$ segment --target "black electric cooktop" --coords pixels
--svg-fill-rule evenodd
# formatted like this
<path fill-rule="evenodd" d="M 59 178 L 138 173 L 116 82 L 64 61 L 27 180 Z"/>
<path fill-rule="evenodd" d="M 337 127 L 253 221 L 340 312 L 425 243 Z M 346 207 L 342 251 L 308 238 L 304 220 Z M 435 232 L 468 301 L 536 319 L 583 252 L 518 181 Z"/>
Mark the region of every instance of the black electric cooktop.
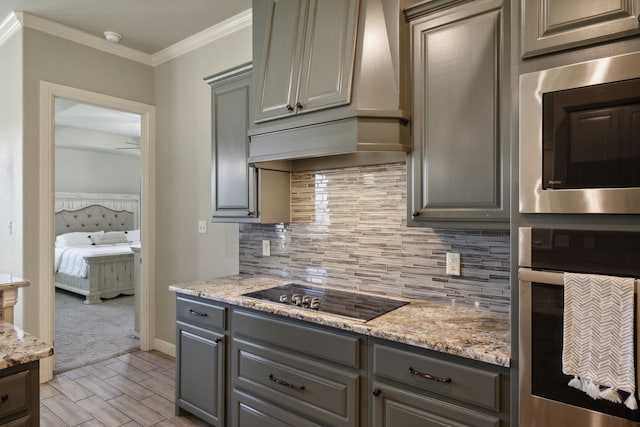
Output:
<path fill-rule="evenodd" d="M 243 296 L 274 302 L 347 317 L 364 321 L 368 321 L 382 315 L 409 303 L 382 297 L 366 295 L 352 292 L 292 283 L 282 285 L 258 291 L 243 294 Z"/>

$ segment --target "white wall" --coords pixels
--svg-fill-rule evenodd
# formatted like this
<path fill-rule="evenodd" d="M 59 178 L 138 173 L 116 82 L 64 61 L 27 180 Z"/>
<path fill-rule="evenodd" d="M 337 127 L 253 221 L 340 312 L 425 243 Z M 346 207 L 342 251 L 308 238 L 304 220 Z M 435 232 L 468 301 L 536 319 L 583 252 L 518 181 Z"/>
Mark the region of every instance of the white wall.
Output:
<path fill-rule="evenodd" d="M 128 194 L 139 194 L 140 183 L 141 157 L 127 154 L 127 150 L 118 153 L 67 147 L 56 146 L 55 153 L 55 192 L 123 193 Z M 60 126 L 56 126 L 56 144 L 69 145 L 74 145 L 87 140 L 113 140 L 121 141 L 127 138 L 117 135 Z"/>
<path fill-rule="evenodd" d="M 22 31 L 19 31 L 0 45 L 0 102 L 0 272 L 21 276 L 23 274 L 21 259 L 18 255 L 22 252 L 22 182 L 21 178 L 22 172 Z M 13 314 L 17 318 L 21 318 L 22 312 L 18 310 Z"/>
<path fill-rule="evenodd" d="M 23 74 L 24 90 L 23 94 L 24 112 L 23 127 L 24 131 L 23 146 L 24 164 L 23 179 L 24 215 L 24 247 L 18 262 L 22 264 L 25 278 L 31 280 L 32 285 L 24 290 L 24 322 L 20 325 L 29 332 L 39 335 L 40 322 L 39 305 L 39 287 L 52 285 L 39 276 L 39 217 L 40 169 L 39 130 L 40 104 L 40 81 L 46 81 L 149 104 L 154 104 L 153 68 L 139 63 L 28 28 L 23 28 Z"/>
<path fill-rule="evenodd" d="M 208 234 L 198 234 L 197 220 L 210 218 L 211 208 L 211 168 L 210 89 L 203 79 L 208 76 L 251 60 L 251 28 L 246 28 L 155 68 L 155 91 L 157 111 L 157 286 L 157 338 L 171 343 L 175 343 L 175 295 L 166 289 L 170 284 L 211 278 L 237 273 L 239 264 L 238 247 L 238 224 L 208 224 Z"/>

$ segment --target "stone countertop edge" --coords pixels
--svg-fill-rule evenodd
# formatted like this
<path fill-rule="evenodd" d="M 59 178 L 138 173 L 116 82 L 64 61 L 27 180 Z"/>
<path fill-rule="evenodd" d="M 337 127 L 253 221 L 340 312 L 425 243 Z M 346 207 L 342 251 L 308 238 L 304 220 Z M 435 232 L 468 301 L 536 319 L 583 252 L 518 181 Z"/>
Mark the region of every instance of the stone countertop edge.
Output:
<path fill-rule="evenodd" d="M 30 282 L 22 278 L 15 276 L 7 274 L 0 274 L 0 291 L 8 290 L 16 288 L 25 287 L 30 285 Z"/>
<path fill-rule="evenodd" d="M 2 369 L 38 360 L 53 355 L 54 351 L 52 346 L 45 343 L 38 338 L 30 334 L 25 332 L 16 326 L 6 321 L 0 321 L 0 369 Z"/>
<path fill-rule="evenodd" d="M 455 307 L 432 302 L 402 299 L 411 303 L 367 322 L 358 321 L 339 316 L 251 298 L 242 296 L 242 294 L 280 285 L 292 281 L 278 278 L 237 275 L 210 280 L 171 285 L 168 290 L 180 293 L 305 321 L 370 336 L 462 357 L 504 367 L 510 367 L 510 323 L 508 314 L 461 307 Z"/>

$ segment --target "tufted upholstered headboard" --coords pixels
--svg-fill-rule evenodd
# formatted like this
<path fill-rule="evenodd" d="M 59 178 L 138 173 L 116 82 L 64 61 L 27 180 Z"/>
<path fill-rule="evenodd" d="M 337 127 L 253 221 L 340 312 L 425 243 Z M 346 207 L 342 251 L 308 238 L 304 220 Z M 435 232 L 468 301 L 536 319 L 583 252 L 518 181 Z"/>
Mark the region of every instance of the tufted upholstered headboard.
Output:
<path fill-rule="evenodd" d="M 72 232 L 80 232 L 105 231 L 124 231 L 134 229 L 134 213 L 124 210 L 115 210 L 99 205 L 90 205 L 80 209 L 74 210 L 62 210 L 55 213 L 55 225 L 56 235 Z"/>

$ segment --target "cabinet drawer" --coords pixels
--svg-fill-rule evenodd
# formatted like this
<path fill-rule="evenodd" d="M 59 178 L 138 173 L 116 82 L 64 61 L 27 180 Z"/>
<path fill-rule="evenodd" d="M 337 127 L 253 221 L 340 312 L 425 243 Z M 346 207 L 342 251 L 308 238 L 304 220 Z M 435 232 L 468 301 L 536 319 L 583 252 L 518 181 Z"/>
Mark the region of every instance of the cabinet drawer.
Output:
<path fill-rule="evenodd" d="M 344 369 L 335 368 L 270 348 L 242 340 L 236 339 L 234 345 L 235 369 L 233 373 L 235 386 L 248 390 L 254 396 L 259 397 L 295 412 L 334 426 L 352 427 L 358 425 L 358 402 L 360 373 Z"/>
<path fill-rule="evenodd" d="M 298 324 L 288 321 L 279 320 L 259 314 L 242 311 L 232 311 L 232 321 L 234 334 L 241 335 L 285 348 L 300 352 L 355 368 L 359 367 L 359 349 L 360 337 L 342 334 Z"/>
<path fill-rule="evenodd" d="M 496 416 L 486 414 L 436 399 L 403 390 L 385 384 L 373 382 L 373 388 L 377 393 L 373 403 L 373 427 L 398 427 L 402 426 L 421 427 L 445 426 L 452 427 L 500 427 L 500 419 Z"/>
<path fill-rule="evenodd" d="M 320 427 L 320 425 L 297 416 L 288 411 L 282 409 L 272 405 L 262 400 L 236 390 L 233 393 L 235 408 L 234 427 Z"/>
<path fill-rule="evenodd" d="M 0 378 L 0 418 L 28 409 L 29 397 L 28 385 L 29 375 L 29 371 L 27 370 Z"/>
<path fill-rule="evenodd" d="M 448 396 L 494 410 L 499 410 L 499 384 L 500 374 L 449 362 L 428 356 L 379 344 L 374 344 L 373 357 L 373 372 L 376 376 L 391 379 L 415 387 Z M 433 379 L 428 379 L 420 374 L 427 374 L 435 378 L 447 381 L 443 382 Z"/>
<path fill-rule="evenodd" d="M 226 308 L 212 304 L 201 299 L 177 295 L 177 301 L 176 314 L 177 320 L 193 325 L 208 328 L 226 329 Z"/>

